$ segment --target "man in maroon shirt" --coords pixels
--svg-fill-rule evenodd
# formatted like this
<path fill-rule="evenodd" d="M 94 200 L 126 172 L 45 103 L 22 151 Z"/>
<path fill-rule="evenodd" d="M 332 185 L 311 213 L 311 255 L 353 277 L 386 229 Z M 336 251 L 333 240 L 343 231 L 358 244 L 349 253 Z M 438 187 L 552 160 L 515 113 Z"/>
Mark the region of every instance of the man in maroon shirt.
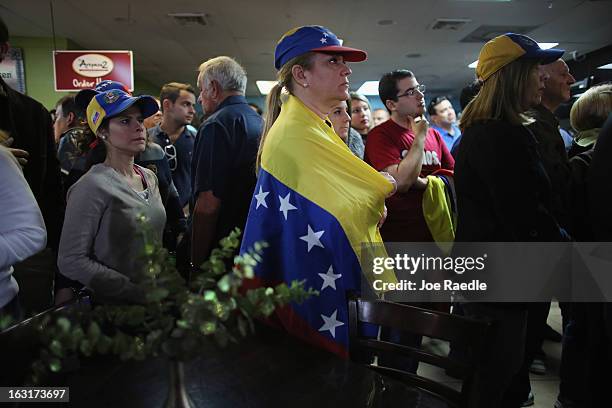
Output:
<path fill-rule="evenodd" d="M 423 194 L 428 182 L 426 177 L 439 169 L 454 170 L 454 160 L 440 135 L 436 130 L 428 128 L 427 122 L 423 116 L 426 111 L 424 98 L 425 86 L 419 84 L 413 73 L 407 70 L 397 70 L 383 75 L 379 83 L 379 94 L 392 118 L 373 129 L 368 135 L 365 152 L 365 160 L 379 171 L 386 171 L 397 180 L 398 192 L 387 200 L 388 214 L 387 220 L 381 229 L 381 235 L 386 242 L 432 242 L 433 238 L 426 223 L 423 213 L 422 202 Z"/>

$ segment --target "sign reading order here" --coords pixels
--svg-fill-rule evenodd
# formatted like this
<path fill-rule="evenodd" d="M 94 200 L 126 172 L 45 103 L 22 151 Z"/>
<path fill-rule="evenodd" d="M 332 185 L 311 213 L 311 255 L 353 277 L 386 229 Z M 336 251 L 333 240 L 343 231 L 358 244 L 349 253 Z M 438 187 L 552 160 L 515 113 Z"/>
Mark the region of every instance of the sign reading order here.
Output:
<path fill-rule="evenodd" d="M 94 87 L 100 82 L 104 80 L 118 81 L 126 85 L 131 92 L 134 88 L 133 75 L 133 59 L 131 51 L 101 51 L 81 50 L 79 51 L 55 51 L 53 55 L 55 88 L 56 91 L 78 91 L 82 89 L 89 89 Z"/>

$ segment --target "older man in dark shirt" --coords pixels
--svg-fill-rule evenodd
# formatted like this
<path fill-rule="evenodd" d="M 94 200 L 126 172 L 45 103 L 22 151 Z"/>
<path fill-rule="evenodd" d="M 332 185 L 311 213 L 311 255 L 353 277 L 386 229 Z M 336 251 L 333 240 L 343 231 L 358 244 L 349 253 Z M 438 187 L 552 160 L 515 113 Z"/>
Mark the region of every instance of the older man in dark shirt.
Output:
<path fill-rule="evenodd" d="M 202 108 L 209 117 L 201 126 L 195 143 L 192 164 L 192 190 L 194 203 L 192 223 L 192 262 L 196 265 L 200 265 L 220 240 L 236 227 L 243 229 L 245 224 L 256 181 L 255 172 L 255 162 L 259 141 L 263 128 L 263 119 L 248 104 L 244 95 L 247 79 L 244 69 L 235 61 L 228 57 L 217 57 L 204 62 L 199 69 L 198 83 L 201 89 L 200 97 Z"/>

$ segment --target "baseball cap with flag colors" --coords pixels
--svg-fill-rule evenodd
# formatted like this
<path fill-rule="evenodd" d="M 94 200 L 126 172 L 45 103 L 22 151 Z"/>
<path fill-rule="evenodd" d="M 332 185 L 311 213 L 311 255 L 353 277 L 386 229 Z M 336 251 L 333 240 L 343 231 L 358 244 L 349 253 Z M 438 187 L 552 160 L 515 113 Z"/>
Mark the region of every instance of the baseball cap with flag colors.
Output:
<path fill-rule="evenodd" d="M 493 74 L 512 62 L 521 58 L 526 59 L 539 60 L 540 63 L 545 65 L 553 62 L 560 58 L 565 51 L 560 49 L 541 49 L 537 42 L 525 35 L 512 33 L 507 33 L 494 38 L 486 43 L 481 50 L 479 56 L 476 69 L 476 74 L 478 78 L 484 81 Z"/>
<path fill-rule="evenodd" d="M 75 103 L 83 109 L 86 109 L 89 103 L 94 96 L 100 93 L 113 89 L 118 89 L 123 91 L 126 93 L 132 95 L 126 85 L 122 83 L 117 81 L 108 80 L 104 80 L 99 83 L 92 89 L 84 89 L 78 92 L 75 98 Z"/>
<path fill-rule="evenodd" d="M 141 110 L 143 118 L 151 116 L 159 110 L 159 106 L 153 97 L 146 95 L 134 97 L 123 91 L 118 89 L 112 89 L 108 91 L 99 93 L 92 98 L 87 107 L 86 113 L 89 126 L 95 134 L 105 118 L 111 118 L 118 115 L 137 103 Z"/>
<path fill-rule="evenodd" d="M 326 28 L 321 26 L 312 25 L 298 27 L 291 30 L 284 34 L 279 41 L 275 49 L 275 67 L 278 71 L 287 61 L 311 51 L 318 52 L 334 53 L 343 55 L 345 61 L 352 62 L 360 62 L 367 59 L 367 53 L 362 50 L 343 46 L 337 36 Z"/>

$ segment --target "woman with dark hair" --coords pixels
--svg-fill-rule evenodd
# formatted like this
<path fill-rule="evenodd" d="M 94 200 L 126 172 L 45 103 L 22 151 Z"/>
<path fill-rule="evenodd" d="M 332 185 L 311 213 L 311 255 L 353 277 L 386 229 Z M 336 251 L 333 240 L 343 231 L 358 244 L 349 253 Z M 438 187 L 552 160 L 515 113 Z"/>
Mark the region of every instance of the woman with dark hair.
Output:
<path fill-rule="evenodd" d="M 455 169 L 455 181 L 458 209 L 457 242 L 552 242 L 564 240 L 568 237 L 551 214 L 551 185 L 538 154 L 536 138 L 526 126 L 534 121 L 525 113 L 540 103 L 546 75 L 540 68 L 540 64 L 547 64 L 556 60 L 563 54 L 562 50 L 543 50 L 529 37 L 511 33 L 497 37 L 485 44 L 480 53 L 476 72 L 482 83 L 481 89 L 465 108 L 461 121 L 463 136 L 457 154 Z M 463 305 L 467 316 L 493 320 L 497 326 L 483 363 L 477 372 L 474 395 L 470 407 L 520 407 L 528 396 L 518 392 L 510 392 L 511 384 L 521 368 L 525 346 L 525 330 L 527 313 L 525 304 L 485 303 L 467 303 Z"/>
<path fill-rule="evenodd" d="M 168 160 L 161 146 L 151 140 L 149 134 L 145 131 L 146 143 L 145 150 L 137 154 L 134 159 L 137 165 L 147 168 L 155 173 L 158 181 L 159 191 L 167 216 L 167 223 L 164 233 L 164 247 L 171 251 L 175 251 L 178 237 L 185 230 L 186 218 L 181 205 L 177 189 L 173 182 L 172 175 Z M 80 177 L 95 164 L 102 163 L 106 157 L 106 148 L 87 127 L 87 136 L 78 145 L 78 149 L 85 159 L 86 163 L 84 170 L 73 182 Z M 126 86 L 120 82 L 107 80 L 103 81 L 94 88 L 80 91 L 75 99 L 85 110 L 92 98 L 99 93 L 113 89 L 118 89 L 130 94 Z M 147 130 L 147 122 L 155 119 L 160 112 L 158 111 L 144 120 L 144 125 Z M 159 101 L 154 98 L 158 105 Z"/>
<path fill-rule="evenodd" d="M 58 257 L 58 265 L 61 273 L 71 279 L 78 281 L 93 291 L 95 301 L 105 303 L 142 303 L 146 296 L 136 285 L 144 272 L 143 255 L 145 239 L 161 241 L 166 216 L 159 192 L 158 182 L 154 172 L 134 164 L 134 157 L 144 150 L 146 145 L 144 118 L 153 115 L 158 109 L 156 101 L 150 96 L 132 97 L 118 88 L 94 95 L 87 107 L 87 118 L 89 126 L 98 139 L 97 149 L 104 154 L 104 161 L 91 167 L 68 191 L 67 206 Z M 139 219 L 145 219 L 147 231 L 143 231 L 144 225 Z"/>

